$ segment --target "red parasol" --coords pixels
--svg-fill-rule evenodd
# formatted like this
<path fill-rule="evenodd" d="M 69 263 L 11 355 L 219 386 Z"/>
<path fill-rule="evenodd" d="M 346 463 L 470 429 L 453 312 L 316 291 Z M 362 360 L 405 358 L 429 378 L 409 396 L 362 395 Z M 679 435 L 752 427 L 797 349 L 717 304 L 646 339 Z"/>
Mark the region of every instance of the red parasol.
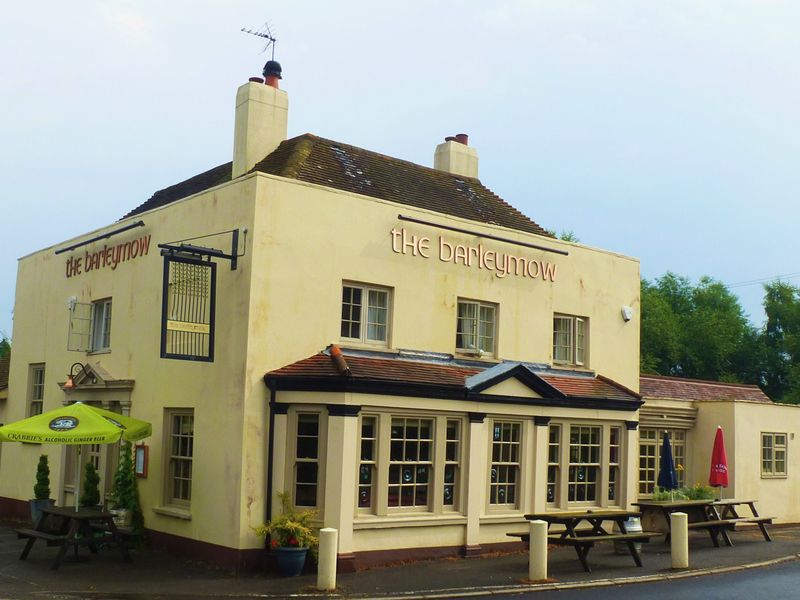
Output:
<path fill-rule="evenodd" d="M 716 432 L 712 453 L 710 474 L 709 479 L 709 485 L 716 487 L 728 487 L 728 468 L 722 428 L 719 426 Z"/>

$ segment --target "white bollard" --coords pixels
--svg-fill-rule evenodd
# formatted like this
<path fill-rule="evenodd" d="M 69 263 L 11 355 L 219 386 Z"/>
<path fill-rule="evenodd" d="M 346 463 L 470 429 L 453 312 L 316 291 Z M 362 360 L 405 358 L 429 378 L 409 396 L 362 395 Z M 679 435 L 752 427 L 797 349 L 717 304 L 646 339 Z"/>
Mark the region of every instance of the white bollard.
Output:
<path fill-rule="evenodd" d="M 671 550 L 672 568 L 677 569 L 684 569 L 689 567 L 688 538 L 688 514 L 680 512 L 670 514 Z"/>
<path fill-rule="evenodd" d="M 336 576 L 338 541 L 338 531 L 333 528 L 324 528 L 320 530 L 319 541 L 318 566 L 317 589 L 321 591 L 332 591 L 336 589 Z"/>
<path fill-rule="evenodd" d="M 547 530 L 548 526 L 546 522 L 541 520 L 532 520 L 529 525 L 529 575 L 528 579 L 532 581 L 541 581 L 547 579 Z"/>

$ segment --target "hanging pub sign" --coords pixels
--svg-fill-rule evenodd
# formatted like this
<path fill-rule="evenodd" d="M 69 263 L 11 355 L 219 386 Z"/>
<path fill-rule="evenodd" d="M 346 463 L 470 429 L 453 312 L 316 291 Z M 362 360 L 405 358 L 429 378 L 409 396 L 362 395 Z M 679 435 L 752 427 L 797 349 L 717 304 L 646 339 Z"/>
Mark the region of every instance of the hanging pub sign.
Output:
<path fill-rule="evenodd" d="M 161 336 L 161 358 L 168 358 L 212 362 L 214 357 L 215 300 L 216 292 L 216 263 L 196 258 L 166 254 L 164 260 Z"/>

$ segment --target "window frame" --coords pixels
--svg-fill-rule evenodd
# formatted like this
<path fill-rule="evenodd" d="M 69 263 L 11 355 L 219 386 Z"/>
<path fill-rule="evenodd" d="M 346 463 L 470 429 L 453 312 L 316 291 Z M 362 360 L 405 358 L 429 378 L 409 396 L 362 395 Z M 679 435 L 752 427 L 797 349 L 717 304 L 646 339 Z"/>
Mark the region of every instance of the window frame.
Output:
<path fill-rule="evenodd" d="M 560 423 L 548 423 L 547 477 L 545 495 L 545 502 L 548 507 L 559 507 L 561 500 L 561 479 L 562 473 L 561 458 L 562 436 L 563 428 Z M 552 488 L 552 500 L 550 497 L 550 491 Z"/>
<path fill-rule="evenodd" d="M 43 413 L 46 375 L 46 367 L 45 363 L 33 363 L 29 365 L 29 379 L 28 390 L 27 417 L 35 416 Z M 41 374 L 40 379 L 37 374 Z"/>
<path fill-rule="evenodd" d="M 389 347 L 390 343 L 393 305 L 393 288 L 385 286 L 361 283 L 345 280 L 342 284 L 340 299 L 339 337 L 344 342 L 381 347 Z M 359 317 L 357 321 L 352 319 L 352 311 L 349 319 L 345 320 L 344 310 L 346 304 L 344 295 L 347 288 L 361 291 L 361 301 L 359 305 Z M 370 312 L 372 308 L 385 311 L 385 323 L 370 323 Z M 384 339 L 368 338 L 371 325 L 381 326 L 385 328 Z M 385 294 L 386 307 L 370 304 L 370 293 Z M 359 331 L 358 337 L 344 335 L 345 323 L 357 324 Z M 351 302 L 347 303 L 352 307 L 355 303 Z"/>
<path fill-rule="evenodd" d="M 766 432 L 762 431 L 760 435 L 761 451 L 760 455 L 761 469 L 761 479 L 784 479 L 788 478 L 788 443 L 789 437 L 788 433 L 782 432 Z M 779 451 L 783 451 L 783 470 L 779 471 L 776 465 L 779 461 L 776 455 Z M 767 450 L 765 443 L 766 438 L 770 440 L 770 457 L 765 460 L 765 450 Z M 777 443 L 779 437 L 783 438 L 782 445 Z M 769 462 L 769 468 L 765 469 L 765 462 Z"/>
<path fill-rule="evenodd" d="M 164 433 L 164 458 L 165 462 L 164 475 L 164 505 L 187 509 L 191 507 L 193 480 L 193 475 L 195 424 L 195 409 L 190 407 L 182 408 L 164 408 L 164 415 L 165 424 Z M 189 455 L 173 454 L 173 440 L 177 437 L 189 437 Z M 189 435 L 175 432 L 175 418 L 187 418 L 191 418 L 191 431 Z M 179 497 L 174 494 L 176 479 L 188 480 L 188 498 Z M 175 466 L 179 463 L 188 464 L 189 476 L 178 477 Z"/>
<path fill-rule="evenodd" d="M 112 310 L 112 297 L 92 301 L 91 323 L 89 345 L 89 353 L 102 353 L 111 351 L 111 328 L 113 311 Z"/>
<path fill-rule="evenodd" d="M 587 368 L 589 363 L 589 317 L 561 313 L 553 313 L 553 341 L 551 349 L 552 355 L 552 361 L 554 365 L 566 365 Z M 569 337 L 568 344 L 560 343 L 558 337 L 561 332 L 555 324 L 558 320 L 569 324 L 568 333 Z M 566 348 L 569 354 L 569 358 L 560 358 L 558 348 Z M 582 347 L 578 342 L 582 339 Z"/>
<path fill-rule="evenodd" d="M 458 297 L 456 304 L 456 325 L 455 348 L 456 353 L 474 356 L 496 357 L 498 353 L 498 344 L 499 304 L 491 302 Z M 491 323 L 491 337 L 481 334 L 481 324 L 491 322 L 482 319 L 482 310 L 491 310 L 493 317 Z M 461 306 L 475 307 L 475 315 L 471 317 L 461 317 Z M 470 332 L 462 332 L 460 328 L 462 321 L 470 320 L 473 324 Z M 474 347 L 465 347 L 464 338 L 474 338 L 476 343 Z M 482 339 L 491 339 L 491 349 L 483 349 L 482 344 Z"/>
<path fill-rule="evenodd" d="M 467 439 L 466 415 L 457 413 L 450 414 L 398 409 L 363 412 L 359 417 L 359 460 L 356 466 L 356 489 L 355 510 L 356 518 L 386 518 L 440 515 L 462 515 L 464 507 L 465 466 L 464 461 Z M 415 419 L 432 421 L 431 469 L 429 474 L 427 506 L 389 506 L 389 489 L 391 485 L 389 473 L 392 462 L 391 457 L 392 425 L 394 419 Z M 359 470 L 362 464 L 360 451 L 362 424 L 364 418 L 375 418 L 374 471 L 374 483 L 371 507 L 359 507 L 358 492 L 360 487 Z M 458 422 L 458 442 L 456 461 L 447 459 L 447 424 L 454 421 Z M 444 504 L 445 485 L 452 485 L 454 497 L 454 504 Z M 444 472 L 448 465 L 454 466 L 455 481 L 451 484 L 446 484 Z"/>
<path fill-rule="evenodd" d="M 569 426 L 569 438 L 565 440 L 569 458 L 567 464 L 567 503 L 574 506 L 588 505 L 592 506 L 606 504 L 608 495 L 603 494 L 604 488 L 603 484 L 607 464 L 604 460 L 603 451 L 606 444 L 604 428 L 602 424 L 572 423 Z M 586 470 L 590 469 L 594 470 L 595 478 L 592 482 L 588 479 L 580 482 L 578 472 L 582 469 Z M 587 491 L 592 487 L 594 491 L 594 498 L 577 499 L 578 491 L 581 487 Z M 590 453 L 594 450 L 597 456 L 597 461 L 583 460 L 582 449 L 588 449 Z M 583 430 L 589 430 L 589 442 L 583 443 L 582 437 Z M 578 430 L 578 444 L 573 444 L 572 437 L 574 428 Z M 593 443 L 590 430 L 597 430 L 597 442 Z M 578 449 L 578 459 L 573 461 L 573 447 Z M 573 469 L 574 469 L 577 477 L 573 478 Z M 574 488 L 575 498 L 572 493 Z"/>
<path fill-rule="evenodd" d="M 518 511 L 522 505 L 522 495 L 524 491 L 522 484 L 524 450 L 523 441 L 524 429 L 523 424 L 520 420 L 501 418 L 492 418 L 489 429 L 489 447 L 486 502 L 489 510 L 494 511 Z M 513 489 L 514 495 L 513 502 L 493 502 L 493 488 L 497 489 L 497 497 L 503 490 L 507 500 L 509 487 Z M 502 428 L 499 441 L 495 439 L 495 429 L 498 425 L 502 427 L 506 425 L 510 425 L 512 434 L 510 439 L 504 439 Z M 493 473 L 495 466 L 504 467 L 506 476 L 501 478 L 499 471 L 495 479 Z M 495 444 L 499 444 L 500 455 L 499 460 L 495 460 Z M 504 460 L 504 449 L 507 445 L 509 451 L 508 460 Z M 508 473 L 514 473 L 513 478 L 508 477 Z M 515 440 L 513 433 L 516 428 L 517 434 Z M 513 449 L 516 449 L 516 457 L 513 456 Z"/>
<path fill-rule="evenodd" d="M 667 432 L 669 436 L 675 464 L 679 487 L 685 486 L 687 479 L 687 467 L 686 462 L 688 446 L 687 435 L 687 430 L 678 428 L 639 427 L 639 445 L 637 473 L 638 477 L 638 496 L 644 499 L 653 495 L 657 486 L 657 480 L 661 454 L 661 447 L 663 443 L 663 432 Z M 648 453 L 645 457 L 642 453 L 644 448 L 648 448 Z M 643 468 L 642 462 L 645 458 L 649 464 Z M 652 478 L 642 476 L 643 471 L 647 472 Z"/>
<path fill-rule="evenodd" d="M 437 419 L 433 416 L 399 415 L 390 415 L 390 428 L 388 465 L 387 512 L 430 512 L 433 505 L 436 488 L 434 475 L 435 471 L 437 435 L 436 429 Z M 413 490 L 414 499 L 412 504 L 403 504 L 403 494 L 404 488 Z M 418 437 L 407 437 L 408 424 L 417 420 Z M 395 422 L 400 420 L 404 422 L 402 438 L 394 437 Z M 411 481 L 404 482 L 403 470 L 411 465 L 415 466 Z M 420 484 L 417 479 L 419 467 L 427 467 L 426 480 Z M 417 490 L 425 488 L 425 504 L 417 504 L 416 496 Z M 394 458 L 394 450 L 395 442 L 402 445 L 402 456 L 400 460 Z M 428 445 L 427 459 L 423 459 L 419 450 L 423 443 Z M 413 447 L 415 441 L 417 446 L 416 459 L 407 453 L 409 447 Z M 392 488 L 397 488 L 397 504 L 391 504 L 391 496 Z M 428 424 L 429 437 L 422 437 L 423 422 Z M 396 481 L 392 481 L 392 472 L 395 468 L 400 476 Z"/>
<path fill-rule="evenodd" d="M 298 410 L 294 417 L 295 426 L 292 476 L 292 487 L 291 496 L 293 506 L 305 508 L 320 508 L 322 499 L 322 495 L 320 476 L 322 469 L 322 432 L 322 419 L 319 411 L 307 410 Z M 317 426 L 316 437 L 316 457 L 300 456 L 300 440 L 313 437 L 306 434 L 301 435 L 301 420 L 305 417 L 315 417 Z M 315 489 L 315 504 L 298 504 L 298 489 L 300 485 L 305 486 L 314 485 Z M 312 483 L 307 481 L 298 481 L 299 465 L 312 464 L 316 465 L 316 481 Z"/>

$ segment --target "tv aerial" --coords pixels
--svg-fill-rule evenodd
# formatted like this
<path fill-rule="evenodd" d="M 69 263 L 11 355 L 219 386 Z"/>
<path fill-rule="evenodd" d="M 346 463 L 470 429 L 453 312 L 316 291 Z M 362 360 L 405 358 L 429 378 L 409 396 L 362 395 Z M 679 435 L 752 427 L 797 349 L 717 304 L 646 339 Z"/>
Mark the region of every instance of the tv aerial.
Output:
<path fill-rule="evenodd" d="M 275 48 L 277 40 L 272 33 L 268 21 L 260 31 L 244 28 L 239 31 L 262 38 L 266 40 L 266 44 L 263 49 L 262 53 L 271 47 L 272 49 L 272 55 L 271 60 L 273 60 L 274 62 Z"/>

